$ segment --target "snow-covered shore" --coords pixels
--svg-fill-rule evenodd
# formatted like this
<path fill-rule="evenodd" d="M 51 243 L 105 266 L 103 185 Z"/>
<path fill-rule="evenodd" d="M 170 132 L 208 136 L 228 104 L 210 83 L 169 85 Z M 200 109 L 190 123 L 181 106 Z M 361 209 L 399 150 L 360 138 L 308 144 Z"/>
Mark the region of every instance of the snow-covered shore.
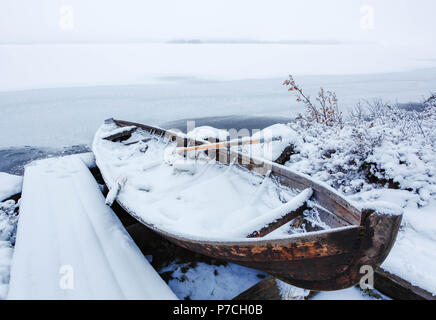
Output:
<path fill-rule="evenodd" d="M 17 193 L 21 192 L 22 177 L 8 175 L 4 173 L 0 173 L 0 185 L 1 185 L 4 198 L 0 199 L 0 300 L 5 299 L 8 291 L 10 276 L 10 265 L 11 265 L 16 235 L 16 231 L 18 218 L 17 211 L 19 204 L 14 200 L 2 201 Z"/>

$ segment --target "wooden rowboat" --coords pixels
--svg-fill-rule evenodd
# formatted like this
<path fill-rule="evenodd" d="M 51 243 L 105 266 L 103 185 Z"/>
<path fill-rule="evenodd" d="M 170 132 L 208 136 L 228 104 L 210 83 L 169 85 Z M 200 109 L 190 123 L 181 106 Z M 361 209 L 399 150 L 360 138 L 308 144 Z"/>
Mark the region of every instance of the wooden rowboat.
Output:
<path fill-rule="evenodd" d="M 195 141 L 180 133 L 131 122 L 110 119 L 99 130 L 94 138 L 93 149 L 97 164 L 109 189 L 118 191 L 116 200 L 124 209 L 141 223 L 179 246 L 202 254 L 264 271 L 279 279 L 296 286 L 317 291 L 337 290 L 355 285 L 363 275 L 361 267 L 367 265 L 375 269 L 385 260 L 395 241 L 403 213 L 376 205 L 358 209 L 333 189 L 322 183 L 315 182 L 307 176 L 293 171 L 284 166 L 247 155 L 237 151 L 223 148 L 207 153 L 208 159 L 217 160 L 210 167 L 220 172 L 221 168 L 233 167 L 234 175 L 251 175 L 275 184 L 268 189 L 278 193 L 293 190 L 303 200 L 296 206 L 288 206 L 293 200 L 281 200 L 287 204 L 271 210 L 267 218 L 275 217 L 272 222 L 258 217 L 246 222 L 254 227 L 253 221 L 266 221 L 265 225 L 241 236 L 227 230 L 230 223 L 212 219 L 212 212 L 219 212 L 216 203 L 207 208 L 192 221 L 207 229 L 211 227 L 210 236 L 206 233 L 198 234 L 189 230 L 190 226 L 184 220 L 183 205 L 195 207 L 206 198 L 212 202 L 220 198 L 220 190 L 214 190 L 214 197 L 208 198 L 207 183 L 201 178 L 203 173 L 191 174 L 168 174 L 170 165 L 155 163 L 149 159 L 160 145 L 179 147 L 203 145 L 209 141 Z M 233 215 L 226 211 L 227 202 L 222 198 L 222 219 L 237 219 L 247 213 L 242 208 Z M 287 232 L 299 219 L 307 224 L 304 232 Z M 307 210 L 315 210 L 320 223 L 307 223 Z M 186 181 L 186 186 L 178 189 L 182 197 L 173 192 L 177 186 L 172 180 Z M 218 230 L 224 230 L 222 234 L 212 232 L 216 224 L 223 224 Z M 141 185 L 161 179 L 157 187 Z M 262 187 L 247 184 L 247 190 Z M 238 226 L 239 234 L 244 234 L 244 228 Z M 119 176 L 127 172 L 131 173 L 120 180 Z M 248 196 L 239 192 L 241 199 Z M 212 187 L 220 184 L 214 180 Z M 283 213 L 283 207 L 288 208 L 288 212 Z M 266 204 L 262 203 L 260 207 L 264 210 Z M 266 216 L 260 211 L 259 217 Z M 162 166 L 158 170 L 152 166 Z M 227 190 L 221 190 L 225 196 Z"/>

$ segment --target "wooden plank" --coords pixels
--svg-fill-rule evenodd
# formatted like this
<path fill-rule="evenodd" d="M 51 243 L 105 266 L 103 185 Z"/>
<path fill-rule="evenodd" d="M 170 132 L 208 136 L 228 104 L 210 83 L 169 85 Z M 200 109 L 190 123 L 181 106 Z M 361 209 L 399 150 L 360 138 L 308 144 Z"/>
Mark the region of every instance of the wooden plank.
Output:
<path fill-rule="evenodd" d="M 21 193 L 19 193 L 14 195 L 13 195 L 2 201 L 0 201 L 0 202 L 4 202 L 10 200 L 14 200 L 16 203 L 21 197 Z"/>
<path fill-rule="evenodd" d="M 333 190 L 312 180 L 289 169 L 280 165 L 274 164 L 272 167 L 272 175 L 277 177 L 280 183 L 292 188 L 300 189 L 311 187 L 314 191 L 313 197 L 320 205 L 349 223 L 356 225 L 360 224 L 360 211 L 356 208 L 344 198 Z"/>
<path fill-rule="evenodd" d="M 278 228 L 289 222 L 297 217 L 302 215 L 304 211 L 308 208 L 306 203 L 305 203 L 297 209 L 274 221 L 263 227 L 262 229 L 254 231 L 247 236 L 247 238 L 263 237 L 264 236 L 272 232 Z"/>
<path fill-rule="evenodd" d="M 273 277 L 269 276 L 248 289 L 232 299 L 235 300 L 282 300 L 279 289 L 277 285 L 276 281 Z"/>
<path fill-rule="evenodd" d="M 436 296 L 434 296 L 429 292 L 419 287 L 413 285 L 409 282 L 395 275 L 390 273 L 380 267 L 376 269 L 374 277 L 374 286 L 377 290 L 390 297 L 394 299 L 401 300 L 436 300 Z"/>
<path fill-rule="evenodd" d="M 118 126 L 122 127 L 129 126 L 135 126 L 139 128 L 149 132 L 149 133 L 164 137 L 172 141 L 176 141 L 178 147 L 186 147 L 192 145 L 201 145 L 205 143 L 204 141 L 195 140 L 186 137 L 186 135 L 180 132 L 172 131 L 163 129 L 158 127 L 150 126 L 138 123 L 120 120 L 113 119 L 114 123 Z"/>
<path fill-rule="evenodd" d="M 334 228 L 346 226 L 350 225 L 349 223 L 338 216 L 330 212 L 324 208 L 314 203 L 311 203 L 311 206 L 317 210 L 321 221 L 325 223 L 332 228 Z"/>
<path fill-rule="evenodd" d="M 294 197 L 294 198 L 278 207 L 271 210 L 249 221 L 233 231 L 235 236 L 236 235 L 244 236 L 248 238 L 253 238 L 262 237 L 272 232 L 276 229 L 299 216 L 308 208 L 306 204 L 314 192 L 309 188 L 304 190 Z"/>
<path fill-rule="evenodd" d="M 113 134 L 103 138 L 106 140 L 113 141 L 115 141 L 119 139 L 125 138 L 126 139 L 130 137 L 132 133 L 136 131 L 138 129 L 135 127 L 124 131 Z"/>
<path fill-rule="evenodd" d="M 127 143 L 123 142 L 124 145 L 127 146 L 135 144 L 140 142 L 144 142 L 144 143 L 149 141 L 152 139 L 150 138 L 146 138 L 144 139 L 143 139 Z"/>
<path fill-rule="evenodd" d="M 290 144 L 284 149 L 280 155 L 274 162 L 280 164 L 280 165 L 284 165 L 290 158 L 295 152 L 295 146 L 292 144 Z"/>
<path fill-rule="evenodd" d="M 255 230 L 250 232 L 250 234 L 246 237 L 251 238 L 258 237 L 262 237 L 270 233 L 299 216 L 301 216 L 307 208 L 307 201 L 309 200 L 313 193 L 312 189 L 309 188 L 304 190 L 288 202 L 264 215 L 259 217 L 263 224 L 264 219 L 266 219 L 262 217 L 268 217 L 269 221 L 268 224 L 262 225 L 259 224 L 257 219 L 253 219 L 250 225 L 260 229 Z M 288 212 L 288 210 L 292 210 Z"/>
<path fill-rule="evenodd" d="M 314 292 L 309 292 L 308 294 L 300 295 L 296 294 L 295 296 L 289 296 L 288 297 L 286 293 L 282 294 L 276 279 L 272 276 L 268 276 L 263 280 L 236 296 L 231 300 L 301 300 L 305 300 L 313 296 Z"/>
<path fill-rule="evenodd" d="M 25 169 L 20 217 L 18 224 L 18 230 L 12 263 L 8 295 L 10 299 L 170 299 L 177 298 L 137 248 L 111 209 L 104 205 L 104 198 L 98 185 L 83 162 L 77 157 L 62 157 L 42 160 Z M 66 265 L 74 268 L 74 288 L 67 290 L 59 285 L 59 275 Z M 44 246 L 35 247 L 35 234 Z"/>

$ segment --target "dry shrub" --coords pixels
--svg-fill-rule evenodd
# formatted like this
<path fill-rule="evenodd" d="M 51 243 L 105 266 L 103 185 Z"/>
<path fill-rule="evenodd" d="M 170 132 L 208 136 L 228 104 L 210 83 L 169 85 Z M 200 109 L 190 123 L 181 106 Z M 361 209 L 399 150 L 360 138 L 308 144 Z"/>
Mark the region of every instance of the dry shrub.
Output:
<path fill-rule="evenodd" d="M 283 84 L 297 97 L 297 101 L 305 104 L 307 108 L 306 113 L 298 117 L 288 125 L 300 136 L 300 142 L 293 146 L 295 151 L 285 164 L 291 168 L 325 182 L 347 194 L 359 192 L 381 187 L 402 189 L 418 193 L 420 197 L 420 205 L 425 205 L 431 196 L 436 196 L 436 94 L 422 102 L 405 108 L 398 105 L 391 105 L 379 99 L 359 102 L 344 120 L 338 108 L 336 95 L 332 92 L 321 89 L 314 103 L 291 76 Z"/>
<path fill-rule="evenodd" d="M 283 85 L 287 87 L 289 92 L 293 92 L 296 96 L 296 101 L 304 103 L 307 108 L 305 116 L 301 115 L 299 116 L 305 119 L 308 125 L 313 122 L 319 123 L 331 127 L 336 125 L 343 129 L 343 118 L 338 106 L 338 100 L 336 94 L 331 91 L 326 91 L 321 87 L 316 98 L 316 103 L 312 102 L 309 95 L 305 95 L 301 87 L 297 85 L 292 75 L 289 75 L 289 79 L 284 81 Z"/>

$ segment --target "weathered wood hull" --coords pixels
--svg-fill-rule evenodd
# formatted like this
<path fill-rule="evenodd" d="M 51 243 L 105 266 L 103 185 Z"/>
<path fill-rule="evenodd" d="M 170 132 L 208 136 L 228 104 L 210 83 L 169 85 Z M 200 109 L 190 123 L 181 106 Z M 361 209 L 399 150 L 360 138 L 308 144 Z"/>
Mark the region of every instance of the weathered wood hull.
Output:
<path fill-rule="evenodd" d="M 329 231 L 312 233 L 302 236 L 276 240 L 266 240 L 256 239 L 251 241 L 231 242 L 194 240 L 177 236 L 166 232 L 151 225 L 124 207 L 126 211 L 143 224 L 175 244 L 192 251 L 200 253 L 208 256 L 264 271 L 292 285 L 307 289 L 318 291 L 326 291 L 343 289 L 357 284 L 363 275 L 360 271 L 362 266 L 371 266 L 374 270 L 384 261 L 394 244 L 401 221 L 401 216 L 387 216 L 374 212 L 367 212 L 361 226 L 352 226 Z"/>
<path fill-rule="evenodd" d="M 306 177 L 297 174 L 280 165 L 270 163 L 269 168 L 281 184 L 299 189 L 310 187 L 314 190 L 314 198 L 324 209 L 320 211 L 324 218 L 329 220 L 337 228 L 316 232 L 308 233 L 277 240 L 265 240 L 261 238 L 246 240 L 238 242 L 230 241 L 221 241 L 195 240 L 168 233 L 155 227 L 128 209 L 128 204 L 118 202 L 125 210 L 143 224 L 175 244 L 190 250 L 209 256 L 264 271 L 284 281 L 296 286 L 312 290 L 321 291 L 337 290 L 355 285 L 363 275 L 360 271 L 362 266 L 367 265 L 375 269 L 384 261 L 394 244 L 401 221 L 402 216 L 385 214 L 371 210 L 358 210 L 336 193 L 322 185 L 317 184 Z M 165 130 L 123 121 L 115 121 L 120 126 L 135 125 L 149 131 L 153 131 L 160 135 L 168 134 Z M 251 170 L 258 172 L 264 168 L 250 159 L 246 160 L 240 164 Z M 237 158 L 238 162 L 247 156 L 233 152 L 227 155 L 227 161 Z M 187 143 L 184 137 L 183 145 Z M 223 162 L 222 157 L 219 161 Z"/>

